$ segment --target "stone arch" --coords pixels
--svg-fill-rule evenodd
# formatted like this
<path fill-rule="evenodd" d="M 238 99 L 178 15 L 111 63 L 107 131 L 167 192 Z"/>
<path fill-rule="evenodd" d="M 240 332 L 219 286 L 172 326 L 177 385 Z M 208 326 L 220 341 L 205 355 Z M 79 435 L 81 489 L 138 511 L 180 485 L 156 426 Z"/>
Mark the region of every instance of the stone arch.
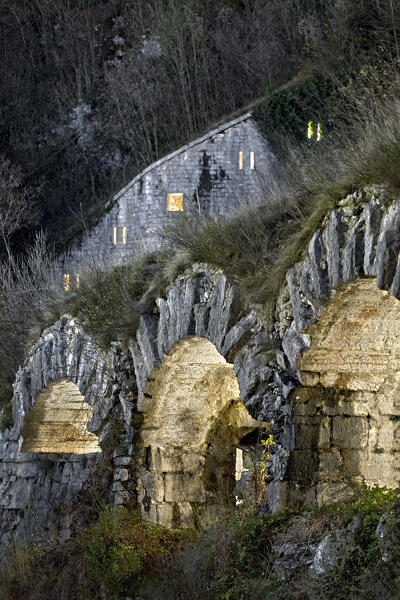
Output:
<path fill-rule="evenodd" d="M 25 419 L 21 434 L 23 440 L 21 448 L 21 453 L 87 454 L 101 452 L 97 436 L 87 430 L 87 426 L 92 417 L 92 409 L 85 401 L 76 384 L 64 378 L 49 383 L 38 395 L 30 412 Z"/>
<path fill-rule="evenodd" d="M 375 278 L 364 278 L 338 285 L 329 303 L 322 308 L 319 318 L 304 333 L 309 336 L 309 349 L 296 361 L 303 387 L 295 389 L 290 396 L 293 403 L 294 449 L 291 454 L 289 471 L 292 499 L 296 501 L 321 504 L 341 500 L 351 495 L 355 484 L 361 484 L 399 487 L 400 480 L 400 302 L 386 291 L 378 289 Z"/>
<path fill-rule="evenodd" d="M 103 453 L 93 447 L 95 442 L 102 443 L 110 411 L 114 401 L 111 390 L 115 375 L 112 353 L 101 350 L 71 317 L 65 315 L 51 327 L 45 330 L 30 350 L 26 362 L 18 371 L 14 385 L 13 408 L 14 426 L 0 434 L 0 464 L 2 485 L 0 491 L 0 545 L 10 539 L 17 540 L 29 539 L 50 529 L 62 537 L 67 535 L 76 510 L 75 502 L 78 495 L 87 483 L 99 475 L 101 481 Z M 61 419 L 53 411 L 51 396 L 60 391 L 60 384 L 65 392 L 55 399 L 57 412 L 65 413 L 62 418 L 66 417 L 70 408 L 64 403 L 71 393 L 78 402 L 80 415 L 79 420 L 83 428 L 77 427 L 82 445 L 78 448 L 77 431 L 73 426 L 72 445 L 58 446 L 54 437 L 51 446 L 34 446 L 45 441 L 29 433 L 30 424 L 46 412 L 52 427 Z M 64 436 L 63 444 L 69 443 L 68 436 Z M 84 444 L 89 441 L 93 444 L 90 448 Z"/>
<path fill-rule="evenodd" d="M 239 388 L 232 364 L 228 363 L 209 340 L 196 336 L 190 336 L 175 344 L 172 349 L 164 358 L 161 366 L 152 373 L 145 387 L 141 411 L 143 419 L 138 438 L 138 499 L 143 515 L 152 521 L 168 525 L 193 525 L 212 514 L 222 505 L 234 501 L 236 447 L 242 437 L 259 428 L 260 423 L 252 418 L 239 398 Z"/>

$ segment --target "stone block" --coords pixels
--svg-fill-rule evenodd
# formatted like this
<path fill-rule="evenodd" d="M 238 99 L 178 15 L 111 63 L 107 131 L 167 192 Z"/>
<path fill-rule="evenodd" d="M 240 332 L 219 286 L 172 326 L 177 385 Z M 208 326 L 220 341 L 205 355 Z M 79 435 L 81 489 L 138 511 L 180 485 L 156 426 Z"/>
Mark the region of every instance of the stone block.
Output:
<path fill-rule="evenodd" d="M 365 448 L 368 442 L 368 433 L 369 427 L 367 418 L 359 417 L 344 417 L 338 416 L 333 418 L 332 441 L 333 444 L 341 448 L 352 449 Z"/>
<path fill-rule="evenodd" d="M 369 485 L 391 486 L 397 480 L 398 482 L 397 474 L 393 467 L 394 462 L 392 453 L 380 453 L 370 452 L 368 458 L 368 460 L 361 464 L 360 471 L 366 482 Z"/>
<path fill-rule="evenodd" d="M 317 474 L 319 463 L 319 457 L 318 452 L 311 450 L 293 450 L 290 454 L 288 467 L 289 479 L 297 482 L 303 486 L 308 486 L 317 481 L 316 472 Z"/>
<path fill-rule="evenodd" d="M 332 449 L 328 452 L 321 452 L 319 459 L 319 467 L 318 478 L 320 482 L 330 482 L 337 481 L 343 478 L 343 465 L 341 456 L 337 449 Z"/>
<path fill-rule="evenodd" d="M 173 524 L 173 504 L 171 503 L 164 502 L 156 505 L 156 517 L 154 521 L 162 525 L 169 527 Z M 153 520 L 151 517 L 150 515 L 150 520 Z"/>
<path fill-rule="evenodd" d="M 297 418 L 294 423 L 294 433 L 295 449 L 318 449 L 329 448 L 330 444 L 331 425 L 329 417 L 315 416 L 317 417 L 307 417 Z"/>
<path fill-rule="evenodd" d="M 375 404 L 376 394 L 372 392 L 362 391 L 356 391 L 352 393 L 351 392 L 350 396 L 346 397 L 342 404 L 342 409 L 340 413 L 347 416 L 360 416 L 365 417 L 373 413 L 375 408 Z"/>
<path fill-rule="evenodd" d="M 144 494 L 151 498 L 157 502 L 164 502 L 164 479 L 162 474 L 157 474 L 147 471 L 148 472 L 141 473 L 138 480 L 138 487 L 143 486 Z"/>
<path fill-rule="evenodd" d="M 118 491 L 113 494 L 113 497 L 114 505 L 124 505 L 128 503 L 130 499 L 130 495 L 129 492 L 125 491 Z"/>
<path fill-rule="evenodd" d="M 201 502 L 205 501 L 205 493 L 202 479 L 200 475 L 194 475 L 178 473 L 165 473 L 165 502 Z"/>
<path fill-rule="evenodd" d="M 377 428 L 377 439 L 375 448 L 379 451 L 389 452 L 395 449 L 395 443 L 396 426 L 398 429 L 398 433 L 400 436 L 400 425 L 394 421 L 389 419 L 389 417 L 380 417 L 380 419 L 371 419 L 370 423 L 372 428 Z M 400 446 L 400 439 L 398 439 L 398 443 Z"/>
<path fill-rule="evenodd" d="M 115 492 L 120 492 L 125 491 L 125 488 L 123 484 L 119 481 L 114 481 L 112 485 L 112 491 Z"/>
<path fill-rule="evenodd" d="M 115 469 L 114 470 L 113 475 L 114 481 L 126 481 L 130 479 L 130 473 L 127 469 L 119 467 Z"/>
<path fill-rule="evenodd" d="M 188 502 L 180 502 L 174 505 L 174 516 L 173 525 L 181 527 L 194 527 L 195 522 L 192 505 Z"/>
<path fill-rule="evenodd" d="M 343 467 L 343 478 L 348 477 L 353 481 L 362 474 L 363 465 L 368 465 L 369 455 L 369 448 L 367 447 L 363 449 L 344 449 L 340 451 L 342 459 Z"/>

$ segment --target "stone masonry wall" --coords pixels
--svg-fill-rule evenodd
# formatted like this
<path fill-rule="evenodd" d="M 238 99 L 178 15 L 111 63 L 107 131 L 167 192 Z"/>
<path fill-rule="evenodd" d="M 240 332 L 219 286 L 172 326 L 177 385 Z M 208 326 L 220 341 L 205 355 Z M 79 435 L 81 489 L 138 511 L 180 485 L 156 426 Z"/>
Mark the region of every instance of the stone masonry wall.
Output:
<path fill-rule="evenodd" d="M 0 544 L 9 540 L 26 541 L 34 534 L 44 536 L 56 533 L 66 537 L 71 523 L 71 503 L 84 484 L 96 471 L 103 454 L 98 452 L 87 454 L 60 454 L 21 452 L 22 439 L 21 434 L 25 420 L 41 390 L 51 382 L 65 379 L 76 384 L 92 411 L 92 419 L 87 428 L 98 435 L 101 442 L 106 433 L 103 424 L 112 406 L 112 385 L 115 378 L 112 355 L 100 351 L 71 318 L 65 317 L 43 333 L 35 345 L 31 348 L 28 359 L 17 375 L 14 386 L 13 409 L 14 424 L 13 429 L 0 433 Z M 64 516 L 54 517 L 62 507 Z"/>
<path fill-rule="evenodd" d="M 280 386 L 281 397 L 289 401 L 293 427 L 278 436 L 289 457 L 284 478 L 288 483 L 288 494 L 293 502 L 322 503 L 340 500 L 349 495 L 349 482 L 397 486 L 400 482 L 398 471 L 397 394 L 397 337 L 400 291 L 400 202 L 382 186 L 371 186 L 345 197 L 326 218 L 322 228 L 316 231 L 310 242 L 304 259 L 289 270 L 278 301 L 276 329 L 282 341 L 282 352 L 278 354 L 281 367 L 286 370 L 287 386 Z"/>
<path fill-rule="evenodd" d="M 87 429 L 96 434 L 101 448 L 111 444 L 113 479 L 103 490 L 103 497 L 116 504 L 124 504 L 136 497 L 137 432 L 141 424 L 140 412 L 146 386 L 150 376 L 163 363 L 163 358 L 177 342 L 191 336 L 197 336 L 209 340 L 223 357 L 234 366 L 242 401 L 257 418 L 265 389 L 272 382 L 273 372 L 264 359 L 272 343 L 253 314 L 238 313 L 237 288 L 228 282 L 225 276 L 204 266 L 177 279 L 151 313 L 141 316 L 136 338 L 131 340 L 128 353 L 115 344 L 108 352 L 102 351 L 82 330 L 74 320 L 67 316 L 45 331 L 31 350 L 25 365 L 18 373 L 14 387 L 13 409 L 15 424 L 13 428 L 2 433 L 0 439 L 0 545 L 8 540 L 25 540 L 33 535 L 47 535 L 52 531 L 65 536 L 79 509 L 77 496 L 91 479 L 96 480 L 103 461 L 103 454 L 41 454 L 21 452 L 23 424 L 41 390 L 53 381 L 68 380 L 76 384 L 92 411 L 93 416 Z M 120 432 L 116 439 L 111 433 L 116 423 Z"/>
<path fill-rule="evenodd" d="M 213 216 L 232 214 L 237 208 L 257 199 L 262 195 L 263 189 L 277 163 L 249 113 L 223 125 L 151 165 L 136 177 L 112 199 L 105 216 L 70 249 L 71 286 L 76 277 L 85 267 L 98 266 L 106 268 L 119 264 L 138 253 L 155 250 L 161 246 L 160 230 L 165 224 L 179 217 L 182 213 L 167 210 L 167 195 L 171 193 L 183 193 L 183 213 L 198 211 L 202 214 Z M 242 153 L 242 168 L 239 168 L 240 152 Z M 254 157 L 254 169 L 252 163 L 251 152 Z"/>
<path fill-rule="evenodd" d="M 177 342 L 191 336 L 208 339 L 225 359 L 234 366 L 242 401 L 254 417 L 268 423 L 275 442 L 268 465 L 267 504 L 272 511 L 288 503 L 297 495 L 301 470 L 294 468 L 295 449 L 301 444 L 302 428 L 293 427 L 293 407 L 297 400 L 295 388 L 304 390 L 311 380 L 302 379 L 307 368 L 301 369 L 301 358 L 310 347 L 310 334 L 304 330 L 318 321 L 321 311 L 340 283 L 366 277 L 375 278 L 379 289 L 387 290 L 395 298 L 400 298 L 400 201 L 381 186 L 366 188 L 343 199 L 312 238 L 303 259 L 289 271 L 277 303 L 275 337 L 268 334 L 253 312 L 242 313 L 237 297 L 238 290 L 223 274 L 206 266 L 196 266 L 176 280 L 149 313 L 141 316 L 136 337 L 130 341 L 128 352 L 114 344 L 108 354 L 100 350 L 69 317 L 65 317 L 42 335 L 16 379 L 14 401 L 14 427 L 0 438 L 0 528 L 3 540 L 20 537 L 44 527 L 55 508 L 76 495 L 96 469 L 102 455 L 34 455 L 20 453 L 21 431 L 25 416 L 38 394 L 50 381 L 66 378 L 76 384 L 94 412 L 89 430 L 98 435 L 100 448 L 107 438 L 112 422 L 118 421 L 123 427 L 118 439 L 112 441 L 114 481 L 108 491 L 116 504 L 125 503 L 135 496 L 135 434 L 140 426 L 140 413 L 148 380 Z M 333 487 L 326 490 L 326 498 L 337 499 Z M 272 357 L 273 351 L 280 342 L 276 362 Z M 337 393 L 333 390 L 334 402 L 342 401 Z"/>

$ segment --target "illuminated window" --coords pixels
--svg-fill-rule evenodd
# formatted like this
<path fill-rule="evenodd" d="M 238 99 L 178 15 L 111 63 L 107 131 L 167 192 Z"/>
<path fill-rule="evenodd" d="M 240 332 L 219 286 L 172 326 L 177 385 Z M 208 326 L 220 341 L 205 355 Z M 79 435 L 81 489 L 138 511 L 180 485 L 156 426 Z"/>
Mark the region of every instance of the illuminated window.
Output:
<path fill-rule="evenodd" d="M 309 120 L 307 130 L 307 135 L 308 139 L 311 139 L 314 135 L 314 133 L 313 122 Z M 316 136 L 316 140 L 319 141 L 322 139 L 322 130 L 321 123 L 317 123 Z"/>
<path fill-rule="evenodd" d="M 122 244 L 125 245 L 126 245 L 126 227 L 122 227 Z"/>
<path fill-rule="evenodd" d="M 67 292 L 70 290 L 70 275 L 68 274 L 64 274 L 64 291 Z"/>
<path fill-rule="evenodd" d="M 254 151 L 250 152 L 250 169 L 254 170 L 255 168 L 255 162 Z"/>
<path fill-rule="evenodd" d="M 114 227 L 113 230 L 113 244 L 116 245 L 117 243 L 117 227 Z"/>
<path fill-rule="evenodd" d="M 169 193 L 167 197 L 167 210 L 170 211 L 183 211 L 183 194 L 181 193 Z"/>
<path fill-rule="evenodd" d="M 241 150 L 239 153 L 239 169 L 242 170 L 243 168 L 243 153 Z"/>
<path fill-rule="evenodd" d="M 80 274 L 76 274 L 76 288 L 78 289 L 80 286 Z"/>

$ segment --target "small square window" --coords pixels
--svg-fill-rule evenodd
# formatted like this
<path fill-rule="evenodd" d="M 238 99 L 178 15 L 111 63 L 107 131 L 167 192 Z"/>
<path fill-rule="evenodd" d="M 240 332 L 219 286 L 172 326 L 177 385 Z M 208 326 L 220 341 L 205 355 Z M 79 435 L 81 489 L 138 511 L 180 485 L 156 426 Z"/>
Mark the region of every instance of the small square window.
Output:
<path fill-rule="evenodd" d="M 169 193 L 167 197 L 167 210 L 170 211 L 183 211 L 183 194 L 181 193 Z"/>

